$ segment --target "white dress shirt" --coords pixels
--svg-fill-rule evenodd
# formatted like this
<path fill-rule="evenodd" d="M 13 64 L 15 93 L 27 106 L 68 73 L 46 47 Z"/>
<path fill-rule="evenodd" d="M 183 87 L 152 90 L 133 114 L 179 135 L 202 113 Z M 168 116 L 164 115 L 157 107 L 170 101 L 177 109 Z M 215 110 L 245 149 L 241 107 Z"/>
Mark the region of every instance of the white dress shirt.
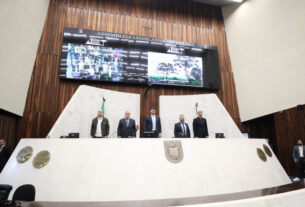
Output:
<path fill-rule="evenodd" d="M 1 152 L 5 145 L 1 145 L 3 146 L 0 146 L 0 152 Z"/>
<path fill-rule="evenodd" d="M 101 124 L 103 120 L 103 118 L 98 118 L 97 128 L 96 131 L 95 136 L 98 137 L 102 137 L 103 136 L 102 133 Z"/>
<path fill-rule="evenodd" d="M 152 129 L 153 131 L 156 130 L 156 116 L 155 115 L 151 115 L 152 121 Z"/>
<path fill-rule="evenodd" d="M 304 157 L 303 146 L 304 145 L 300 146 L 299 147 L 299 153 L 300 157 Z"/>

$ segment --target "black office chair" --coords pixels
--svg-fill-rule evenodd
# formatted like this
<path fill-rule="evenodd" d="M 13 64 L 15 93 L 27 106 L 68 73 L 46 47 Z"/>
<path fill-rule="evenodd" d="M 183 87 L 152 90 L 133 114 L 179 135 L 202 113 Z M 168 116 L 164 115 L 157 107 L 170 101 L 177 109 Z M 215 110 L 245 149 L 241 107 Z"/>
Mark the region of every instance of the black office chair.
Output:
<path fill-rule="evenodd" d="M 19 186 L 14 193 L 13 197 L 13 201 L 35 201 L 35 188 L 34 186 L 30 184 L 26 184 L 26 185 Z"/>
<path fill-rule="evenodd" d="M 0 184 L 0 201 L 4 201 L 8 200 L 8 197 L 12 189 L 12 186 L 8 185 Z"/>

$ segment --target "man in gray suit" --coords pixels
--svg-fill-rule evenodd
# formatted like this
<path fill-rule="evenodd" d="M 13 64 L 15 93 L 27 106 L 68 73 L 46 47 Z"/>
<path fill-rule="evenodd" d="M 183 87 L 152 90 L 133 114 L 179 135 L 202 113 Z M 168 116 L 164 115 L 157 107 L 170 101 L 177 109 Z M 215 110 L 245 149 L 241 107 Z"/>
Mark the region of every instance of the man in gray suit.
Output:
<path fill-rule="evenodd" d="M 179 122 L 175 124 L 174 131 L 175 138 L 190 138 L 190 130 L 188 124 L 184 122 L 184 115 L 181 114 L 179 117 Z"/>
<path fill-rule="evenodd" d="M 296 179 L 295 177 L 294 181 L 298 181 L 301 179 L 299 178 L 304 178 L 305 162 L 304 156 L 305 154 L 305 146 L 303 144 L 302 140 L 298 139 L 297 143 L 298 144 L 294 146 L 293 153 L 293 159 L 296 165 Z"/>

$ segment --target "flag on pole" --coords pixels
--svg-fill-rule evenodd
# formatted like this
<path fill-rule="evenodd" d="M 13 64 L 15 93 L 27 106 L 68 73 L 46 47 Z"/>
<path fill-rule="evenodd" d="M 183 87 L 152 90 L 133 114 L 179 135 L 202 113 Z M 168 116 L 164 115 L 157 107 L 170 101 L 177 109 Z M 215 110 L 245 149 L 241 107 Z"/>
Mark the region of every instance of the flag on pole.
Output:
<path fill-rule="evenodd" d="M 101 109 L 103 113 L 103 117 L 105 113 L 105 108 L 104 104 L 106 100 L 105 97 L 103 97 L 102 102 Z"/>
<path fill-rule="evenodd" d="M 196 102 L 195 105 L 196 114 L 194 115 L 197 116 L 198 114 L 198 102 Z"/>

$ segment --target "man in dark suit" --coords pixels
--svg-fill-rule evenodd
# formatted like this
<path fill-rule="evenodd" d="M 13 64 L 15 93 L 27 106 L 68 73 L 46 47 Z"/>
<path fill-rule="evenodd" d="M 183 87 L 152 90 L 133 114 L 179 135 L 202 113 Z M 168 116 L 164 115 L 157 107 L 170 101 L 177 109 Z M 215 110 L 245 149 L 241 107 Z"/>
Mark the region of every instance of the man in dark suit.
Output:
<path fill-rule="evenodd" d="M 150 115 L 145 117 L 144 124 L 144 132 L 154 132 L 155 136 L 153 137 L 157 138 L 161 138 L 162 129 L 161 124 L 160 117 L 158 116 L 156 116 L 156 111 L 154 107 L 153 106 L 150 110 Z"/>
<path fill-rule="evenodd" d="M 0 138 L 0 174 L 1 172 L 8 160 L 11 154 L 11 150 L 9 146 L 6 145 L 6 140 L 2 138 L 1 140 Z"/>
<path fill-rule="evenodd" d="M 202 110 L 199 110 L 198 113 L 198 117 L 193 120 L 193 127 L 194 137 L 197 138 L 205 138 L 209 136 L 208 131 L 207 123 L 206 119 L 202 117 Z"/>
<path fill-rule="evenodd" d="M 136 128 L 136 124 L 134 119 L 130 118 L 130 113 L 131 112 L 127 111 L 125 113 L 125 118 L 121 119 L 119 122 L 117 132 L 117 136 L 120 138 L 127 138 L 136 137 L 136 133 L 137 129 Z"/>
<path fill-rule="evenodd" d="M 103 116 L 103 111 L 99 110 L 98 112 L 98 116 L 92 120 L 91 129 L 91 133 L 90 133 L 93 138 L 108 138 L 110 126 L 109 125 L 108 119 Z"/>
<path fill-rule="evenodd" d="M 179 118 L 180 121 L 179 122 L 175 124 L 174 133 L 175 137 L 178 138 L 190 138 L 190 132 L 188 124 L 184 122 L 184 115 L 180 115 Z"/>
<path fill-rule="evenodd" d="M 297 145 L 294 146 L 293 153 L 293 159 L 296 165 L 296 177 L 294 181 L 298 181 L 301 179 L 299 178 L 304 178 L 305 162 L 304 156 L 305 154 L 305 146 L 303 144 L 302 140 L 299 139 L 297 142 Z"/>

